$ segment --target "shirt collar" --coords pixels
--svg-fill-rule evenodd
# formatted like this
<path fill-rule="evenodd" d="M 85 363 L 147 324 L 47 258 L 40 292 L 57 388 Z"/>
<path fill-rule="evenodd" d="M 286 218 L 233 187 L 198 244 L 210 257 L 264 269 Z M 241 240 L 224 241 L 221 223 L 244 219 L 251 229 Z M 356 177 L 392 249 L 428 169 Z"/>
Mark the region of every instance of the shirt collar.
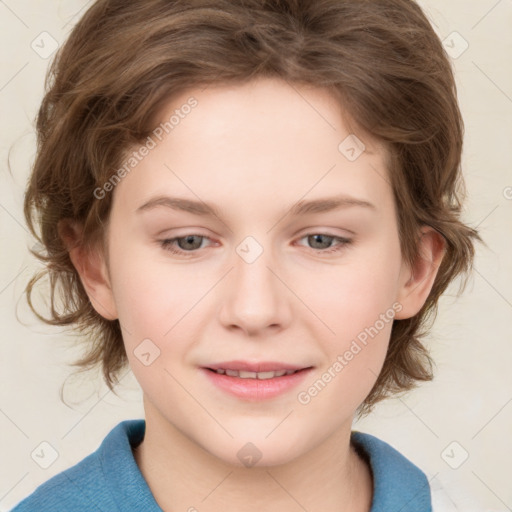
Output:
<path fill-rule="evenodd" d="M 431 512 L 430 486 L 425 474 L 415 465 L 387 443 L 369 434 L 353 431 L 351 435 L 351 442 L 357 452 L 370 466 L 373 477 L 373 495 L 371 512 Z M 126 420 L 118 424 L 105 439 L 100 449 L 100 462 L 108 478 L 111 493 L 117 503 L 134 503 L 147 512 L 161 512 L 135 460 L 132 450 L 142 442 L 145 432 L 145 419 Z"/>
<path fill-rule="evenodd" d="M 116 503 L 122 504 L 125 510 L 143 510 L 147 512 L 161 512 L 161 509 L 156 502 L 145 479 L 140 471 L 133 455 L 132 449 L 140 444 L 144 437 L 145 429 L 145 420 L 139 419 L 137 420 L 126 420 L 118 424 L 105 439 L 100 449 L 100 460 L 112 495 Z"/>
<path fill-rule="evenodd" d="M 360 456 L 369 463 L 373 476 L 373 496 L 371 512 L 432 512 L 430 487 L 427 477 L 421 470 L 389 444 L 369 434 L 353 431 L 351 435 L 351 442 Z"/>

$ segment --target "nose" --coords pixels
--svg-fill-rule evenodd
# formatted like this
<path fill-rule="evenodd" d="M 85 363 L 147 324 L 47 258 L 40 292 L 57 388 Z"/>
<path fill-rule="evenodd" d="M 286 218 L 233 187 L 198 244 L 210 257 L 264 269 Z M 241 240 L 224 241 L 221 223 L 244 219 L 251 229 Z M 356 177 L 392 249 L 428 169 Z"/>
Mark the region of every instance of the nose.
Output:
<path fill-rule="evenodd" d="M 255 261 L 248 260 L 236 253 L 232 256 L 234 268 L 228 275 L 222 291 L 221 302 L 219 317 L 220 321 L 227 329 L 234 330 L 238 329 L 248 336 L 267 335 L 272 332 L 278 332 L 287 327 L 291 319 L 291 307 L 290 302 L 291 294 L 280 275 L 279 266 L 269 250 L 264 250 Z"/>

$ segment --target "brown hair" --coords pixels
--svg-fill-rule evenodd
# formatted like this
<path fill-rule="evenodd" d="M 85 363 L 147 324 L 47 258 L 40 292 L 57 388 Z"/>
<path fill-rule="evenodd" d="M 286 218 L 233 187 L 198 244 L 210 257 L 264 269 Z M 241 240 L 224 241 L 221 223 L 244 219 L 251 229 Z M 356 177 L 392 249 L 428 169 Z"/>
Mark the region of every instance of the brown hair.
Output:
<path fill-rule="evenodd" d="M 417 257 L 417 235 L 420 225 L 429 225 L 444 237 L 447 249 L 428 299 L 419 313 L 410 319 L 394 320 L 388 352 L 382 371 L 359 411 L 368 413 L 376 402 L 392 394 L 412 388 L 417 380 L 432 380 L 432 360 L 420 339 L 429 332 L 428 320 L 435 318 L 438 299 L 453 279 L 471 271 L 474 254 L 473 239 L 482 241 L 476 230 L 464 225 L 460 219 L 465 190 L 460 167 L 463 138 L 463 124 L 457 103 L 455 83 L 450 63 L 439 40 L 419 6 L 413 0 L 184 0 L 98 0 L 88 9 L 57 54 L 47 74 L 45 95 L 37 117 L 38 152 L 25 196 L 25 215 L 29 228 L 45 249 L 35 254 L 47 264 L 44 271 L 32 277 L 26 289 L 29 304 L 39 318 L 53 325 L 71 325 L 89 336 L 89 352 L 74 365 L 86 369 L 101 364 L 107 384 L 111 390 L 127 360 L 118 320 L 107 321 L 94 310 L 58 233 L 58 222 L 70 218 L 83 224 L 83 246 L 101 241 L 111 205 L 112 193 L 98 201 L 92 191 L 103 186 L 121 164 L 125 151 L 145 140 L 152 130 L 151 121 L 161 106 L 173 96 L 201 84 L 241 83 L 257 76 L 279 77 L 290 82 L 327 88 L 343 100 L 343 106 L 360 127 L 388 147 L 390 178 L 395 197 L 402 255 L 411 264 Z M 50 319 L 36 313 L 30 298 L 34 284 L 46 274 L 51 286 Z M 466 287 L 463 280 L 458 293 Z"/>

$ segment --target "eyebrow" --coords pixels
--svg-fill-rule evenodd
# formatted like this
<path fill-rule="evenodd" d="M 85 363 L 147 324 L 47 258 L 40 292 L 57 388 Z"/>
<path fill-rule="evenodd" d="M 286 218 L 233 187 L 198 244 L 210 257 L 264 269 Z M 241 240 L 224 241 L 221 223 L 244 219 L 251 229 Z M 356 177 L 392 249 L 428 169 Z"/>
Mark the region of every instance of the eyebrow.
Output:
<path fill-rule="evenodd" d="M 305 201 L 300 201 L 289 208 L 289 214 L 292 216 L 298 216 L 308 214 L 326 212 L 343 208 L 356 207 L 361 207 L 376 211 L 375 205 L 366 200 L 344 195 L 316 199 Z M 166 196 L 158 196 L 147 201 L 135 210 L 138 212 L 148 211 L 160 206 L 168 207 L 174 210 L 184 211 L 201 216 L 213 216 L 221 218 L 222 216 L 218 208 L 211 204 L 201 201 L 197 201 L 183 198 Z"/>

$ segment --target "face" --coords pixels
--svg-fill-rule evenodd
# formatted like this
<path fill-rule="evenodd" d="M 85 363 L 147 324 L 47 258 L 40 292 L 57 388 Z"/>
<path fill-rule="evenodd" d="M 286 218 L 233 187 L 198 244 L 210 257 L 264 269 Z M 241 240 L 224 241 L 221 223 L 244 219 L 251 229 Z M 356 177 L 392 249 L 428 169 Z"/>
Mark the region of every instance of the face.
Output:
<path fill-rule="evenodd" d="M 385 149 L 358 132 L 367 149 L 359 155 L 341 106 L 324 90 L 291 85 L 276 79 L 261 79 L 241 86 L 214 86 L 187 92 L 167 105 L 158 121 L 166 121 L 193 96 L 196 103 L 162 139 L 152 136 L 156 143 L 115 188 L 108 230 L 108 283 L 101 300 L 121 325 L 130 365 L 143 390 L 148 421 L 160 422 L 227 463 L 240 464 L 237 453 L 249 441 L 263 454 L 262 464 L 283 464 L 317 447 L 337 433 L 350 430 L 355 411 L 369 393 L 384 362 L 394 316 L 398 319 L 408 272 L 401 258 L 393 195 L 385 165 Z"/>

